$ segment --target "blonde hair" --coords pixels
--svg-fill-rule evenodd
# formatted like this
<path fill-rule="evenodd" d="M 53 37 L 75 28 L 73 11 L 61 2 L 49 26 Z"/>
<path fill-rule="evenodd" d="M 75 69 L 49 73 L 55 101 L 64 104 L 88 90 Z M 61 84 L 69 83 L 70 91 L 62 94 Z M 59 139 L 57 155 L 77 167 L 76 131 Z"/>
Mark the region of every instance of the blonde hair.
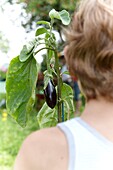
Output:
<path fill-rule="evenodd" d="M 79 3 L 73 17 L 72 22 L 70 26 L 66 32 L 66 36 L 68 44 L 67 57 L 67 64 L 68 62 L 70 72 L 76 75 L 80 81 L 83 90 L 88 101 L 89 100 L 94 98 L 98 98 L 98 96 L 104 97 L 108 100 L 113 101 L 113 1 L 111 0 L 83 0 L 79 2 Z"/>

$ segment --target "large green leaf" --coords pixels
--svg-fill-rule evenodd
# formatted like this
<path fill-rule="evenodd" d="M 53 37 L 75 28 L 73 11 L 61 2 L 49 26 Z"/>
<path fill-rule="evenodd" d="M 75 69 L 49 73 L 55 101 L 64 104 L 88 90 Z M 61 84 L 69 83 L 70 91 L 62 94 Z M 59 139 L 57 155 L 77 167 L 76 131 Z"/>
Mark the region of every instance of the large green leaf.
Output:
<path fill-rule="evenodd" d="M 57 119 L 57 112 L 56 108 L 52 109 L 49 107 L 48 106 L 45 102 L 44 104 L 38 113 L 37 117 L 38 123 L 40 127 L 40 128 L 51 127 L 56 125 L 58 120 Z"/>
<path fill-rule="evenodd" d="M 34 58 L 32 57 L 31 57 L 27 60 L 24 62 L 20 62 L 19 57 L 18 55 L 16 58 L 12 59 L 11 64 L 10 62 L 9 68 L 7 73 L 6 86 L 6 90 L 7 106 L 7 110 L 10 115 L 23 127 L 27 126 L 26 125 L 27 120 L 28 116 L 32 111 L 35 100 L 35 90 L 38 72 L 38 69 L 37 64 Z"/>

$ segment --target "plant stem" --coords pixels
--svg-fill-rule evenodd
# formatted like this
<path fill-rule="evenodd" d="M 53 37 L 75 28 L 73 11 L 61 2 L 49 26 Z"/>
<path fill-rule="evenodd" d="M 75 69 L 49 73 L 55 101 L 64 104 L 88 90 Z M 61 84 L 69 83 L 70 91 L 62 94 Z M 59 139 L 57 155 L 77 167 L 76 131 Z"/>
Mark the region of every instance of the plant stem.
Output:
<path fill-rule="evenodd" d="M 45 47 L 42 48 L 35 52 L 35 55 L 39 52 L 45 49 L 55 51 L 53 48 Z"/>
<path fill-rule="evenodd" d="M 59 64 L 57 53 L 58 52 L 53 53 L 55 54 L 55 62 L 57 77 L 57 87 L 58 93 L 57 91 L 58 97 L 57 95 L 58 101 L 57 105 L 58 109 L 58 122 L 62 122 L 62 118 L 61 107 L 61 101 L 60 103 L 61 96 L 61 92 L 62 80 L 60 75 Z"/>
<path fill-rule="evenodd" d="M 58 58 L 57 51 L 54 51 L 55 57 L 55 65 L 57 76 L 57 93 L 58 97 L 57 95 L 57 101 L 58 101 L 57 105 L 58 111 L 57 109 L 58 113 L 58 123 L 61 122 L 62 122 L 62 110 L 61 106 L 62 106 L 60 101 L 61 97 L 61 92 L 62 80 L 60 74 L 59 66 L 59 62 Z M 53 27 L 54 19 L 51 19 L 51 26 L 50 31 L 50 35 L 52 35 L 52 31 Z"/>

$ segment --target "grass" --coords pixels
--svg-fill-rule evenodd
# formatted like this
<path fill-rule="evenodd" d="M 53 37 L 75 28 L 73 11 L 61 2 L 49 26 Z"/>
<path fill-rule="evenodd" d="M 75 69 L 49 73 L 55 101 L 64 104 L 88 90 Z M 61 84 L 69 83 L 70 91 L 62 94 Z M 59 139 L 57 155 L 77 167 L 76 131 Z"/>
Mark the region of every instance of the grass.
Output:
<path fill-rule="evenodd" d="M 13 168 L 14 163 L 15 159 L 16 156 L 23 141 L 26 137 L 27 136 L 32 132 L 38 129 L 38 125 L 36 120 L 34 117 L 33 120 L 29 121 L 28 126 L 25 128 L 24 129 L 22 128 L 9 117 L 7 117 L 7 115 L 6 110 L 1 109 L 0 112 L 0 145 L 0 170 L 12 170 Z"/>

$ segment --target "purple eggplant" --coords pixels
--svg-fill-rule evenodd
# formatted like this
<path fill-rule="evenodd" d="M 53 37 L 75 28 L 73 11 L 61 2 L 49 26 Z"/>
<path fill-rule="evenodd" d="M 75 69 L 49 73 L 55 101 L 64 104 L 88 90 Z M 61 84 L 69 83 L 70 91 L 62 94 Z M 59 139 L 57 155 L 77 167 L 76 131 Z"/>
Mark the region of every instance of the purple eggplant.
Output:
<path fill-rule="evenodd" d="M 52 81 L 53 80 L 49 80 L 47 87 L 44 89 L 44 93 L 47 105 L 51 108 L 53 109 L 55 107 L 57 100 L 57 96 L 55 87 Z"/>

